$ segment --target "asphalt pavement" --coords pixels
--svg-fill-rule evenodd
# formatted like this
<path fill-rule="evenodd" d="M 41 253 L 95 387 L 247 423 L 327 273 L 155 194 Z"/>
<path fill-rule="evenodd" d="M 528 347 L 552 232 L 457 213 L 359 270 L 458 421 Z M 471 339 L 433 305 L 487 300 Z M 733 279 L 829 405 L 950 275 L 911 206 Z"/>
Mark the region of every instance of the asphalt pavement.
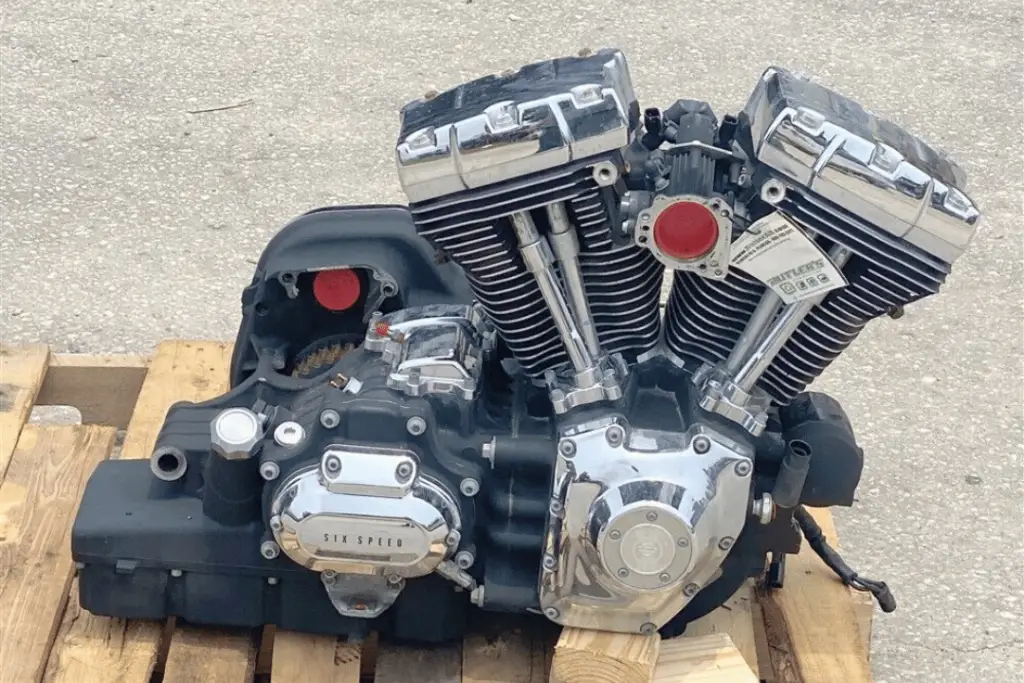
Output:
<path fill-rule="evenodd" d="M 319 205 L 402 201 L 392 161 L 399 106 L 429 90 L 587 47 L 617 46 L 626 51 L 642 104 L 666 106 L 678 97 L 707 99 L 720 114 L 740 107 L 765 66 L 775 64 L 806 72 L 951 153 L 969 173 L 969 189 L 986 214 L 985 224 L 939 296 L 911 306 L 903 320 L 875 322 L 817 384 L 844 402 L 868 458 L 857 507 L 837 512 L 843 547 L 856 568 L 891 584 L 901 604 L 898 612 L 876 618 L 873 659 L 877 683 L 968 683 L 1014 681 L 1022 674 L 1024 579 L 1022 539 L 1022 188 L 1023 8 L 1019 0 L 694 2 L 427 0 L 305 2 L 6 0 L 0 10 L 0 335 L 5 343 L 47 342 L 62 352 L 145 352 L 166 337 L 232 338 L 239 316 L 239 295 L 265 242 L 293 216 Z"/>

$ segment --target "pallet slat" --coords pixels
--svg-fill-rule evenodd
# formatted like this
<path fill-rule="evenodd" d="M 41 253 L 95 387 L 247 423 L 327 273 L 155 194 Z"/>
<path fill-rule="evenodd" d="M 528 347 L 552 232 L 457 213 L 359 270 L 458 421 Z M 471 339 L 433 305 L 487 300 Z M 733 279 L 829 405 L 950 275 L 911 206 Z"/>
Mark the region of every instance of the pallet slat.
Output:
<path fill-rule="evenodd" d="M 110 428 L 91 426 L 71 426 L 53 427 L 31 425 L 23 428 L 0 491 L 0 663 L 0 683 L 29 683 L 41 679 L 54 637 L 59 627 L 73 574 L 69 537 L 71 525 L 84 484 L 94 465 L 108 455 L 113 446 L 115 431 Z"/>
<path fill-rule="evenodd" d="M 417 648 L 392 645 L 380 645 L 373 683 L 410 683 L 414 681 L 429 681 L 429 683 L 460 683 L 462 666 L 461 657 L 461 648 L 457 646 L 439 646 L 431 648 Z M 423 678 L 429 671 L 430 679 Z"/>
<path fill-rule="evenodd" d="M 757 605 L 753 582 L 747 582 L 736 594 L 725 603 L 723 607 L 688 625 L 685 633 L 687 637 L 705 636 L 717 634 L 727 634 L 735 648 L 741 653 L 748 666 L 755 675 L 759 674 L 758 648 L 754 625 L 755 619 L 761 615 Z"/>
<path fill-rule="evenodd" d="M 556 638 L 546 629 L 539 629 L 516 615 L 491 614 L 489 619 L 473 628 L 472 632 L 464 638 L 462 648 L 462 683 L 548 683 L 552 648 Z"/>
<path fill-rule="evenodd" d="M 551 668 L 551 683 L 648 683 L 652 681 L 662 642 L 657 634 L 649 636 L 602 632 L 573 628 L 564 628 L 556 645 Z"/>
<path fill-rule="evenodd" d="M 112 426 L 121 429 L 127 428 L 146 375 L 148 361 L 145 357 L 133 355 L 52 354 L 50 358 L 45 378 L 35 401 L 36 405 L 72 405 L 80 411 L 82 423 Z"/>
<path fill-rule="evenodd" d="M 319 683 L 360 683 L 361 650 L 358 645 L 350 644 L 336 637 L 302 634 L 279 630 L 275 636 L 270 680 L 274 683 L 308 683 L 312 681 Z"/>
<path fill-rule="evenodd" d="M 251 634 L 213 629 L 200 629 L 193 627 L 178 627 L 172 636 L 163 679 L 164 683 L 250 683 L 254 672 L 256 655 Z"/>
<path fill-rule="evenodd" d="M 0 345 L 0 482 L 3 480 L 19 437 L 23 425 L 28 417 L 47 370 L 49 351 L 46 346 L 37 346 L 13 348 Z"/>
<path fill-rule="evenodd" d="M 758 683 L 758 679 L 751 670 L 744 657 L 736 647 L 730 636 L 722 632 L 710 635 L 676 638 L 663 643 L 652 683 Z"/>

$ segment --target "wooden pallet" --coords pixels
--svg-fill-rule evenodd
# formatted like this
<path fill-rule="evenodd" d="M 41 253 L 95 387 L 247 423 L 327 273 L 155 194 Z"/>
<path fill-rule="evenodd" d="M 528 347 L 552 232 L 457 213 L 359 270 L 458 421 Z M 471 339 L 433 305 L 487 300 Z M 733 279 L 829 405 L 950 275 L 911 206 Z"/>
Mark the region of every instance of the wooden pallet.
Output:
<path fill-rule="evenodd" d="M 321 637 L 286 632 L 202 629 L 182 624 L 119 620 L 93 616 L 79 608 L 75 572 L 69 549 L 69 531 L 85 481 L 97 462 L 114 452 L 119 429 L 126 429 L 119 458 L 147 458 L 171 402 L 211 398 L 226 389 L 231 345 L 201 341 L 172 341 L 161 344 L 153 357 L 54 355 L 46 347 L 0 348 L 0 683 L 301 683 L 392 683 L 533 683 L 550 680 L 567 683 L 755 683 L 759 679 L 781 683 L 869 683 L 868 658 L 872 605 L 862 594 L 849 592 L 810 552 L 789 559 L 786 590 L 764 595 L 748 584 L 725 606 L 690 627 L 686 636 L 671 640 L 564 629 L 556 642 L 522 627 L 514 619 L 467 637 L 461 646 L 419 650 L 376 644 L 373 637 L 361 646 Z M 73 405 L 81 414 L 81 425 L 25 424 L 34 406 Z M 830 539 L 836 538 L 829 514 L 815 515 Z"/>

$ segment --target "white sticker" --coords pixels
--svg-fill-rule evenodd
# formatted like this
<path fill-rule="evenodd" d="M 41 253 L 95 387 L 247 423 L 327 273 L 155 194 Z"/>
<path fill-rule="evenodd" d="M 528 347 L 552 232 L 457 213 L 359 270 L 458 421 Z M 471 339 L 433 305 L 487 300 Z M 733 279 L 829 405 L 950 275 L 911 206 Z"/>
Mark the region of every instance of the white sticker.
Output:
<path fill-rule="evenodd" d="M 820 295 L 848 284 L 840 269 L 836 267 L 827 254 L 793 223 L 780 213 L 775 212 L 755 222 L 738 238 L 732 243 L 730 265 L 742 270 L 761 281 L 778 295 L 784 303 L 789 304 Z"/>

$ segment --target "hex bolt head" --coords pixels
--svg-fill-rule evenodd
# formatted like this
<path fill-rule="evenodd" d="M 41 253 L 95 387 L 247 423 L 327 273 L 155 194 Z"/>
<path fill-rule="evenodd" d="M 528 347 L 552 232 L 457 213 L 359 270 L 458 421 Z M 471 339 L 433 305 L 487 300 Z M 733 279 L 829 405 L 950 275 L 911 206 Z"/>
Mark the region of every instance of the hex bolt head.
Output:
<path fill-rule="evenodd" d="M 464 570 L 472 567 L 475 561 L 473 553 L 466 551 L 460 551 L 455 556 L 455 561 L 458 567 Z"/>
<path fill-rule="evenodd" d="M 717 547 L 721 550 L 726 551 L 732 548 L 734 544 L 734 539 L 731 537 L 723 537 L 719 542 Z"/>
<path fill-rule="evenodd" d="M 480 485 L 479 481 L 473 478 L 465 478 L 460 483 L 460 492 L 467 497 L 474 497 L 480 492 Z"/>
<path fill-rule="evenodd" d="M 618 530 L 613 529 L 613 530 L 609 532 L 609 538 L 612 540 L 619 540 L 621 537 L 621 532 Z"/>
<path fill-rule="evenodd" d="M 618 425 L 613 425 L 606 430 L 605 437 L 608 444 L 613 448 L 621 446 L 625 437 L 624 429 Z"/>
<path fill-rule="evenodd" d="M 684 537 L 680 537 L 677 541 L 677 546 L 681 548 L 684 548 L 689 546 L 689 541 L 688 539 Z"/>
<path fill-rule="evenodd" d="M 343 465 L 339 456 L 332 454 L 324 458 L 324 469 L 327 474 L 332 475 L 337 475 L 342 469 Z"/>
<path fill-rule="evenodd" d="M 554 556 L 546 553 L 543 559 L 542 564 L 545 569 L 550 571 L 555 569 L 557 565 L 557 561 Z"/>
<path fill-rule="evenodd" d="M 182 570 L 180 569 L 174 569 L 170 570 L 170 576 L 176 578 L 180 578 L 183 574 Z"/>
<path fill-rule="evenodd" d="M 623 567 L 623 568 L 618 569 L 616 573 L 620 578 L 624 578 L 629 576 L 629 571 L 627 568 Z"/>
<path fill-rule="evenodd" d="M 273 481 L 280 475 L 280 469 L 278 464 L 272 461 L 268 461 L 261 464 L 259 471 L 262 478 L 267 481 Z"/>
<path fill-rule="evenodd" d="M 260 547 L 261 555 L 266 559 L 271 560 L 277 558 L 280 553 L 280 549 L 276 542 L 268 540 L 262 543 Z"/>
<path fill-rule="evenodd" d="M 702 435 L 693 439 L 692 446 L 693 451 L 698 454 L 703 454 L 708 452 L 711 446 L 711 442 L 709 438 Z"/>
<path fill-rule="evenodd" d="M 332 429 L 338 426 L 341 420 L 340 415 L 336 410 L 330 409 L 326 409 L 320 413 L 320 422 L 322 426 L 328 429 Z"/>
<path fill-rule="evenodd" d="M 647 622 L 642 625 L 640 629 L 640 633 L 644 635 L 653 635 L 657 630 L 656 626 L 652 622 Z"/>
<path fill-rule="evenodd" d="M 280 580 L 276 577 L 268 577 L 267 580 L 267 584 L 273 586 L 278 584 Z"/>
<path fill-rule="evenodd" d="M 552 500 L 549 505 L 549 511 L 552 516 L 557 516 L 561 515 L 564 509 L 562 502 L 557 500 Z"/>
<path fill-rule="evenodd" d="M 283 528 L 283 524 L 279 516 L 275 515 L 269 519 L 269 527 L 274 531 L 279 531 Z"/>
<path fill-rule="evenodd" d="M 406 427 L 408 433 L 414 436 L 418 436 L 423 434 L 426 431 L 427 427 L 426 421 L 421 417 L 417 416 L 413 416 L 407 420 Z"/>
<path fill-rule="evenodd" d="M 742 460 L 737 462 L 734 469 L 737 475 L 741 477 L 745 477 L 750 474 L 752 467 L 750 462 L 746 460 Z"/>
<path fill-rule="evenodd" d="M 414 471 L 414 468 L 412 464 L 408 462 L 402 462 L 396 467 L 395 476 L 400 483 L 404 483 L 410 479 Z"/>
<path fill-rule="evenodd" d="M 456 547 L 461 540 L 461 534 L 457 531 L 453 530 L 448 533 L 445 539 L 446 544 L 451 547 Z"/>
<path fill-rule="evenodd" d="M 665 572 L 664 572 L 659 575 L 659 580 L 663 583 L 668 583 L 670 582 L 672 577 L 669 573 Z"/>
<path fill-rule="evenodd" d="M 653 522 L 657 521 L 658 517 L 657 513 L 653 511 L 647 513 L 646 518 L 649 522 Z"/>
<path fill-rule="evenodd" d="M 570 459 L 576 455 L 577 449 L 575 442 L 570 439 L 563 439 L 559 444 L 558 449 L 563 458 Z"/>
<path fill-rule="evenodd" d="M 553 607 L 548 607 L 543 610 L 544 614 L 548 619 L 553 620 L 557 619 L 560 615 L 559 611 Z"/>
<path fill-rule="evenodd" d="M 392 585 L 399 585 L 402 581 L 402 577 L 396 574 L 391 574 L 387 576 L 387 582 Z"/>
<path fill-rule="evenodd" d="M 696 583 L 692 583 L 686 585 L 683 590 L 684 595 L 688 597 L 692 597 L 699 592 L 699 587 Z"/>

